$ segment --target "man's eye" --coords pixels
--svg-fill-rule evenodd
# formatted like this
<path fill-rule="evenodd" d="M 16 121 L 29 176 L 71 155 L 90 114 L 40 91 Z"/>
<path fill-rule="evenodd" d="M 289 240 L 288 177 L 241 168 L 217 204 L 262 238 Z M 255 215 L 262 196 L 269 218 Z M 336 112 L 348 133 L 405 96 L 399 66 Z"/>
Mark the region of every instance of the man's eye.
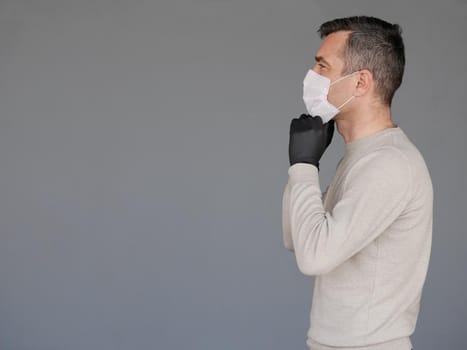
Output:
<path fill-rule="evenodd" d="M 320 63 L 318 65 L 322 68 L 326 68 L 326 66 Z"/>

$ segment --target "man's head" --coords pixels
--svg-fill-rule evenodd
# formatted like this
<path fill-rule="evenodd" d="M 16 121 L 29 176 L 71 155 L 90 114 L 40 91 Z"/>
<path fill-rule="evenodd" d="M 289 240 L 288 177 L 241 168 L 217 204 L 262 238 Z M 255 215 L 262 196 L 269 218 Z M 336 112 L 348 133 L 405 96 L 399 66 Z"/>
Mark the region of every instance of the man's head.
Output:
<path fill-rule="evenodd" d="M 389 23 L 375 17 L 359 16 L 340 18 L 323 23 L 318 31 L 323 41 L 316 55 L 316 64 L 312 69 L 317 73 L 327 77 L 333 82 L 339 78 L 354 72 L 358 72 L 338 82 L 330 88 L 328 97 L 331 104 L 338 105 L 351 96 L 360 97 L 368 103 L 380 105 L 386 107 L 390 107 L 395 92 L 401 84 L 404 70 L 405 61 L 404 46 L 401 34 L 402 30 L 399 25 Z"/>

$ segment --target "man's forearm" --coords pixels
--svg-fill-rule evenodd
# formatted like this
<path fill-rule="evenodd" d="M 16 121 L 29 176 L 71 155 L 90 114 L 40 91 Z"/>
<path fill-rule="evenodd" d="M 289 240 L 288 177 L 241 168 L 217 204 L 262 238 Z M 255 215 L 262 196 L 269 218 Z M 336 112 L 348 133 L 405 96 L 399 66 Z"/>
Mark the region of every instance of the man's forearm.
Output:
<path fill-rule="evenodd" d="M 283 243 L 286 249 L 293 252 L 294 250 L 292 238 L 291 234 L 290 219 L 289 209 L 290 201 L 290 187 L 288 182 L 284 189 L 283 195 L 282 206 L 282 227 Z"/>

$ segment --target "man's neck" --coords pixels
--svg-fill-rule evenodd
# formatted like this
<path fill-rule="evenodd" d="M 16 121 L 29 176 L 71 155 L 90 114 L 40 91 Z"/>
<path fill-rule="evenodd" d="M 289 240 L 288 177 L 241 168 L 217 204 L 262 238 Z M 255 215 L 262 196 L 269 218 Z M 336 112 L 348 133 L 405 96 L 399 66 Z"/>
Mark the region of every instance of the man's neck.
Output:
<path fill-rule="evenodd" d="M 384 129 L 397 126 L 391 119 L 391 112 L 389 107 L 373 110 L 366 113 L 363 111 L 356 112 L 359 118 L 352 118 L 348 116 L 342 116 L 336 119 L 337 130 L 342 136 L 346 144 L 364 137 L 368 136 Z"/>

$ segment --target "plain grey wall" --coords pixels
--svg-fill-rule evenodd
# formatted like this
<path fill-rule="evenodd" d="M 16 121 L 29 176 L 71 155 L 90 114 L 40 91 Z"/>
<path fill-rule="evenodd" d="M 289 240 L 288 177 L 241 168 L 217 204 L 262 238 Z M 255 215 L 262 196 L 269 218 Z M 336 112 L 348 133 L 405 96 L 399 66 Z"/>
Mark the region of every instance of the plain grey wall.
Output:
<path fill-rule="evenodd" d="M 314 280 L 299 273 L 293 254 L 282 247 L 281 202 L 288 169 L 288 136 L 290 120 L 305 111 L 301 97 L 302 81 L 320 43 L 316 30 L 322 22 L 337 17 L 361 14 L 378 16 L 401 25 L 406 46 L 407 65 L 403 83 L 394 100 L 393 117 L 424 154 L 434 183 L 435 209 L 432 256 L 416 331 L 412 338 L 415 350 L 465 349 L 467 267 L 466 206 L 467 188 L 466 143 L 466 31 L 467 6 L 465 1 L 330 1 L 208 0 L 126 1 L 2 0 L 0 6 L 0 350 L 103 349 L 304 349 Z M 321 188 L 328 186 L 344 147 L 341 136 L 337 133 L 321 164 Z"/>

